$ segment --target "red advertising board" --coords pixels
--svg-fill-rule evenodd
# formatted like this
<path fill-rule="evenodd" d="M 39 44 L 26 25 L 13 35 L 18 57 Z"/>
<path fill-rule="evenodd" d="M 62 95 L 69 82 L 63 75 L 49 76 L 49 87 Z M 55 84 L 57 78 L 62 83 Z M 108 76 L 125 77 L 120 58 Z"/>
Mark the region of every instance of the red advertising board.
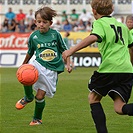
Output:
<path fill-rule="evenodd" d="M 28 36 L 31 34 L 29 33 L 20 34 L 22 33 L 16 33 L 12 32 L 14 33 L 3 33 L 5 34 L 1 33 L 0 34 L 0 50 L 27 50 L 27 44 Z"/>
<path fill-rule="evenodd" d="M 31 33 L 0 33 L 0 67 L 19 67 L 22 63 L 25 57 L 27 50 L 27 44 L 28 38 Z M 88 47 L 79 51 L 73 55 L 73 60 L 76 67 L 86 67 L 93 66 L 91 67 L 99 66 L 101 62 L 101 58 L 97 47 L 91 46 L 92 47 Z M 86 36 L 88 36 L 88 32 L 83 32 L 81 33 L 77 32 L 79 33 L 72 32 L 70 38 L 69 36 L 69 41 L 70 41 L 73 47 L 75 45 L 80 41 Z M 62 36 L 65 33 L 61 32 Z M 34 59 L 35 57 L 31 58 Z"/>

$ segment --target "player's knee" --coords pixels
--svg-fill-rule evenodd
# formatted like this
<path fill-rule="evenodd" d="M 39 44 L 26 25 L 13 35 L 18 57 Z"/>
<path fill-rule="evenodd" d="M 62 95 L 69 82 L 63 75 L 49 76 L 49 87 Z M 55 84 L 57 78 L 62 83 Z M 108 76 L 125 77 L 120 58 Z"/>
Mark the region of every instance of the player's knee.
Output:
<path fill-rule="evenodd" d="M 123 105 L 125 104 L 121 99 L 117 98 L 116 100 L 115 98 L 114 105 L 114 109 L 117 114 L 122 115 L 123 114 L 122 109 Z"/>
<path fill-rule="evenodd" d="M 89 93 L 88 98 L 88 100 L 91 105 L 92 102 L 92 97 Z"/>
<path fill-rule="evenodd" d="M 114 110 L 117 114 L 122 115 L 123 114 L 122 109 L 118 107 L 114 107 Z"/>
<path fill-rule="evenodd" d="M 46 92 L 39 89 L 37 92 L 36 97 L 35 95 L 36 99 L 40 100 L 44 99 Z"/>
<path fill-rule="evenodd" d="M 89 104 L 92 104 L 97 102 L 94 96 L 90 94 L 89 93 L 88 98 Z"/>
<path fill-rule="evenodd" d="M 34 97 L 38 100 L 40 100 L 44 99 L 44 96 L 42 95 L 36 95 L 36 97 Z"/>
<path fill-rule="evenodd" d="M 96 93 L 95 92 L 91 92 L 90 94 L 89 92 L 88 99 L 88 100 L 90 104 L 100 102 L 100 101 L 102 97 Z"/>
<path fill-rule="evenodd" d="M 114 111 L 118 114 L 120 114 L 119 111 L 114 109 Z"/>

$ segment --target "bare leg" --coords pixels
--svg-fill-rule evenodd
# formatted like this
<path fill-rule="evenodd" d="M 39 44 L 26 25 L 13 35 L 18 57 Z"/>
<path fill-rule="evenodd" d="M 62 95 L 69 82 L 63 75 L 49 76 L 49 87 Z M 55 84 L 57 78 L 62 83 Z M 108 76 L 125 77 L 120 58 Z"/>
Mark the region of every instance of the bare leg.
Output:
<path fill-rule="evenodd" d="M 121 97 L 117 94 L 115 94 L 114 105 L 115 112 L 121 115 L 126 115 L 133 116 L 133 103 L 128 104 L 123 101 Z"/>

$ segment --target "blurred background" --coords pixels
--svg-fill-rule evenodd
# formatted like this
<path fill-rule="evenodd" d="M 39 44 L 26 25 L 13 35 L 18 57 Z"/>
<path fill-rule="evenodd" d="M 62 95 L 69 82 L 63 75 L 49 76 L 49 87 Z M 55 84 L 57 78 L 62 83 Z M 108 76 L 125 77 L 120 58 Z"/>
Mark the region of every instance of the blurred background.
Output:
<path fill-rule="evenodd" d="M 62 16 L 62 12 L 65 11 L 67 12 L 65 13 L 69 15 L 71 14 L 73 9 L 77 10 L 76 11 L 76 13 L 81 14 L 83 9 L 85 9 L 89 12 L 91 13 L 91 8 L 90 4 L 91 0 L 0 0 L 0 12 L 1 22 L 3 22 L 5 15 L 9 10 L 7 10 L 11 7 L 13 12 L 16 14 L 20 12 L 19 11 L 21 8 L 23 11 L 23 13 L 28 14 L 31 8 L 34 12 L 36 10 L 43 5 L 47 5 L 52 7 L 57 10 L 58 14 L 59 14 L 59 19 L 61 20 L 60 16 Z M 124 16 L 133 13 L 133 4 L 132 0 L 113 0 L 114 6 L 114 11 L 113 15 L 119 18 L 121 18 L 121 16 L 126 17 Z"/>
<path fill-rule="evenodd" d="M 95 20 L 92 13 L 90 4 L 91 0 L 0 0 L 0 67 L 16 67 L 20 66 L 26 53 L 27 47 L 27 41 L 29 34 L 35 30 L 36 30 L 36 25 L 34 23 L 34 12 L 38 9 L 44 5 L 52 7 L 53 9 L 57 11 L 58 15 L 58 16 L 54 18 L 51 28 L 58 30 L 65 39 L 66 37 L 66 32 L 69 32 L 69 36 L 67 36 L 68 40 L 68 44 L 70 48 L 71 47 L 75 45 L 81 41 L 84 38 L 89 35 L 91 30 L 93 21 Z M 79 67 L 82 66 L 86 67 L 91 66 L 99 66 L 100 62 L 101 62 L 101 58 L 97 48 L 97 44 L 92 44 L 92 45 L 80 51 L 73 55 L 73 59 L 74 65 Z M 114 11 L 111 15 L 116 18 L 119 22 L 121 22 L 125 24 L 126 16 L 128 15 L 132 15 L 133 13 L 133 0 L 113 0 L 114 10 Z"/>

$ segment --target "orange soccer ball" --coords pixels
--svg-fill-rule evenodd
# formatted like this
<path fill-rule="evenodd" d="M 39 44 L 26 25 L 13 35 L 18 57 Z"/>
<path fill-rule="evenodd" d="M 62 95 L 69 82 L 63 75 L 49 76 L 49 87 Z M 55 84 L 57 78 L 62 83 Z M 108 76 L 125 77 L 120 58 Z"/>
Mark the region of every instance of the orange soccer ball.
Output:
<path fill-rule="evenodd" d="M 18 69 L 16 73 L 17 78 L 20 83 L 27 86 L 33 85 L 38 79 L 38 71 L 33 65 L 29 64 L 25 64 L 21 65 Z"/>

